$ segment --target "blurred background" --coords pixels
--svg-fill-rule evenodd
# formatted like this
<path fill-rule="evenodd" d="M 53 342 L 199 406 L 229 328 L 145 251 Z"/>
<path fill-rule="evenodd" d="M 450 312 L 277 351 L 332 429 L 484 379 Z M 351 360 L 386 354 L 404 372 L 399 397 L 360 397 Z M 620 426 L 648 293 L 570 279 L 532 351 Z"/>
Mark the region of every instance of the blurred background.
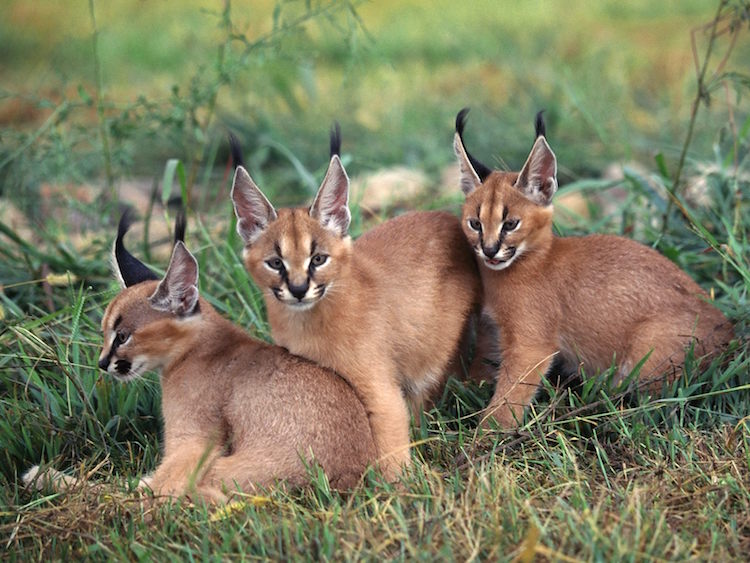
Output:
<path fill-rule="evenodd" d="M 498 167 L 520 168 L 532 141 L 534 112 L 545 108 L 550 141 L 559 156 L 562 183 L 584 177 L 599 177 L 613 164 L 638 163 L 650 168 L 655 154 L 663 154 L 668 169 L 673 169 L 686 136 L 697 73 L 690 33 L 703 53 L 708 32 L 699 28 L 712 20 L 719 4 L 705 0 L 521 2 L 385 1 L 369 2 L 242 0 L 126 1 L 5 1 L 0 26 L 0 190 L 28 213 L 35 211 L 40 185 L 93 183 L 111 188 L 128 179 L 161 176 L 166 159 L 179 158 L 185 165 L 189 184 L 215 191 L 216 172 L 226 164 L 228 130 L 234 131 L 244 144 L 249 168 L 261 185 L 285 203 L 300 203 L 315 190 L 327 158 L 327 134 L 333 120 L 341 122 L 348 168 L 353 177 L 399 165 L 420 173 L 412 179 L 432 190 L 445 179 L 445 167 L 453 163 L 451 143 L 455 113 L 464 106 L 473 107 L 466 134 L 468 146 L 483 160 Z M 737 127 L 747 116 L 747 104 L 729 84 L 712 92 L 710 108 L 699 113 L 690 154 L 710 155 L 731 115 Z M 750 58 L 748 40 L 737 41 L 723 70 L 744 65 Z M 715 68 L 727 45 L 713 62 Z"/>
<path fill-rule="evenodd" d="M 139 230 L 147 260 L 154 244 L 165 254 L 170 248 L 168 201 L 181 193 L 191 212 L 209 220 L 212 240 L 232 240 L 229 192 L 232 170 L 227 138 L 232 131 L 241 142 L 248 171 L 276 205 L 301 205 L 311 200 L 328 164 L 328 133 L 334 120 L 342 125 L 344 162 L 353 181 L 354 233 L 407 209 L 445 208 L 458 213 L 461 201 L 452 142 L 455 114 L 466 105 L 472 108 L 465 136 L 468 148 L 483 162 L 499 168 L 520 169 L 534 138 L 534 113 L 544 108 L 549 140 L 558 157 L 561 189 L 556 200 L 556 222 L 560 233 L 615 231 L 653 244 L 699 277 L 715 278 L 715 266 L 702 266 L 704 243 L 689 235 L 690 221 L 671 240 L 665 218 L 676 212 L 670 191 L 689 205 L 712 209 L 711 225 L 735 215 L 733 231 L 737 231 L 742 191 L 747 188 L 749 19 L 747 0 L 583 1 L 468 2 L 438 1 L 240 0 L 34 1 L 6 0 L 0 25 L 0 235 L 13 244 L 0 253 L 0 284 L 10 287 L 48 274 L 71 272 L 88 279 L 108 277 L 107 256 L 114 224 L 124 205 L 134 206 L 146 220 Z M 681 253 L 687 244 L 696 255 Z"/>

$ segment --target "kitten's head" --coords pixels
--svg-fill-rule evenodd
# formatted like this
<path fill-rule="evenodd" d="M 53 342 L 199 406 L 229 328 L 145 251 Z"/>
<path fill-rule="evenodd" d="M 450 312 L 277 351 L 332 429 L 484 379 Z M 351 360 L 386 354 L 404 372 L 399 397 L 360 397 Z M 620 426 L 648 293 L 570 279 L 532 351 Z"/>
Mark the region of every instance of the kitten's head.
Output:
<path fill-rule="evenodd" d="M 198 278 L 198 263 L 181 241 L 185 225 L 178 220 L 176 230 L 176 241 L 167 271 L 162 279 L 129 253 L 123 245 L 123 237 L 129 226 L 129 218 L 127 213 L 122 217 L 114 247 L 114 269 L 123 289 L 108 306 L 102 319 L 103 347 L 98 363 L 99 367 L 122 381 L 129 381 L 141 376 L 145 371 L 162 367 L 172 355 L 178 352 L 189 328 L 186 324 L 201 317 L 197 284 Z"/>
<path fill-rule="evenodd" d="M 268 299 L 277 300 L 296 312 L 312 308 L 331 291 L 349 264 L 351 253 L 351 240 L 347 232 L 351 218 L 348 206 L 349 180 L 340 158 L 340 135 L 337 125 L 331 132 L 331 158 L 326 175 L 310 208 L 293 208 L 275 209 L 242 166 L 237 166 L 231 196 L 237 218 L 237 230 L 245 244 L 243 255 L 246 267 L 258 286 L 267 292 Z"/>
<path fill-rule="evenodd" d="M 536 117 L 536 140 L 522 169 L 517 173 L 492 170 L 477 160 L 466 150 L 463 140 L 463 131 L 468 108 L 464 108 L 457 116 L 454 147 L 460 166 L 461 187 L 466 197 L 462 215 L 462 225 L 468 240 L 474 249 L 482 265 L 492 270 L 504 270 L 522 256 L 537 249 L 542 241 L 548 240 L 551 235 L 552 208 L 551 201 L 557 187 L 556 170 L 556 158 L 545 138 L 545 129 L 541 111 Z"/>

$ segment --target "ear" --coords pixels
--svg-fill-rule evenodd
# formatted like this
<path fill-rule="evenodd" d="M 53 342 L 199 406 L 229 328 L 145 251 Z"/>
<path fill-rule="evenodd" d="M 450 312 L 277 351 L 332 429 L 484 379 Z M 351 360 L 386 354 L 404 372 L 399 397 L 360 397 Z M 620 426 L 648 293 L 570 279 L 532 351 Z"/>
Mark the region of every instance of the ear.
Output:
<path fill-rule="evenodd" d="M 117 235 L 113 247 L 112 265 L 116 277 L 120 283 L 121 287 L 128 287 L 147 280 L 157 280 L 159 277 L 140 261 L 133 256 L 124 246 L 123 238 L 129 229 L 132 223 L 132 211 L 128 208 L 122 215 L 119 222 Z"/>
<path fill-rule="evenodd" d="M 247 246 L 252 244 L 266 228 L 270 222 L 274 221 L 277 217 L 276 211 L 254 182 L 244 167 L 238 166 L 235 173 L 231 194 L 234 210 L 238 220 L 236 230 Z"/>
<path fill-rule="evenodd" d="M 456 131 L 454 137 L 454 151 L 458 159 L 460 171 L 460 185 L 464 194 L 468 195 L 476 189 L 487 176 L 491 173 L 491 169 L 486 166 L 477 160 L 466 150 L 463 140 L 463 132 L 469 108 L 464 108 L 457 114 L 455 127 Z"/>
<path fill-rule="evenodd" d="M 519 175 L 515 185 L 525 196 L 540 205 L 546 206 L 550 204 L 553 196 L 557 189 L 557 182 L 556 175 L 557 169 L 556 158 L 544 136 L 538 136 L 528 158 Z"/>
<path fill-rule="evenodd" d="M 351 219 L 351 214 L 348 206 L 349 192 L 349 179 L 338 155 L 334 154 L 331 158 L 327 172 L 309 211 L 310 216 L 316 219 L 325 227 L 333 231 L 338 235 L 342 237 L 346 236 Z"/>
<path fill-rule="evenodd" d="M 155 309 L 172 313 L 178 316 L 186 316 L 196 312 L 199 298 L 198 285 L 198 263 L 182 242 L 178 241 L 175 245 L 166 274 L 149 300 L 151 304 Z"/>

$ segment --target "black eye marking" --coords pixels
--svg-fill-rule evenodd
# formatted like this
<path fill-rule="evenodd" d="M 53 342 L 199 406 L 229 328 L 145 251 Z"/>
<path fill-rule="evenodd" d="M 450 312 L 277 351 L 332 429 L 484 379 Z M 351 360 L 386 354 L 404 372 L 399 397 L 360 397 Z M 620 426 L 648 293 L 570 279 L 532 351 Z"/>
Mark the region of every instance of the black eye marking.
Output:
<path fill-rule="evenodd" d="M 121 324 L 122 320 L 122 315 L 118 315 L 118 316 L 114 322 L 113 326 L 113 330 L 116 330 L 119 325 Z"/>
<path fill-rule="evenodd" d="M 481 232 L 482 230 L 482 226 L 481 221 L 475 218 L 470 218 L 468 221 L 470 228 L 477 232 Z"/>
<path fill-rule="evenodd" d="M 284 265 L 282 260 L 278 256 L 270 259 L 266 260 L 266 264 L 272 269 L 280 272 L 284 270 Z"/>
<path fill-rule="evenodd" d="M 125 342 L 126 342 L 129 336 L 126 332 L 122 331 L 118 331 L 115 336 L 115 338 L 113 342 L 113 347 L 118 347 L 124 343 Z"/>
<path fill-rule="evenodd" d="M 509 208 L 507 206 L 503 208 L 502 220 L 503 220 L 504 222 L 507 217 L 509 212 Z"/>

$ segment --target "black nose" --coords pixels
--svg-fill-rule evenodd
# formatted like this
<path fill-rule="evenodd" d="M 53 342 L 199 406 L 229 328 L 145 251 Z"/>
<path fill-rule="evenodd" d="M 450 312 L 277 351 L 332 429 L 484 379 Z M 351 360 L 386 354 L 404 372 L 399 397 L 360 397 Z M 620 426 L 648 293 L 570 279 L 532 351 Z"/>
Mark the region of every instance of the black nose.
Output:
<path fill-rule="evenodd" d="M 98 365 L 101 370 L 107 371 L 109 366 L 110 360 L 109 356 L 102 358 L 98 361 Z"/>
<path fill-rule="evenodd" d="M 290 293 L 297 299 L 301 301 L 306 294 L 309 288 L 309 279 L 300 285 L 295 285 L 290 282 L 289 281 L 287 285 Z"/>
<path fill-rule="evenodd" d="M 482 249 L 486 257 L 490 259 L 494 257 L 498 252 L 500 248 L 500 243 L 498 240 L 495 244 L 490 247 L 486 246 L 482 242 Z"/>

